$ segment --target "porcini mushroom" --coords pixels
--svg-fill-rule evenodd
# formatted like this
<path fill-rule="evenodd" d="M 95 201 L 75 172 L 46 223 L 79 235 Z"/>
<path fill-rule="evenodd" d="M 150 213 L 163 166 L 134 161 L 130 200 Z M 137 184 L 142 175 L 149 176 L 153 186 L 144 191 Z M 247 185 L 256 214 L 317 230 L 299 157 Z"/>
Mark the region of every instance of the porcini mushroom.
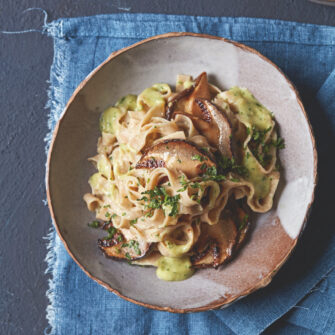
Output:
<path fill-rule="evenodd" d="M 207 77 L 207 73 L 203 71 L 196 79 L 192 86 L 182 91 L 173 97 L 167 104 L 165 117 L 169 120 L 171 119 L 174 112 L 178 110 L 180 111 L 184 111 L 189 114 L 193 114 L 193 115 L 197 116 L 197 112 L 199 108 L 195 102 L 195 99 L 200 98 L 209 99 L 211 98 L 209 88 Z"/>
<path fill-rule="evenodd" d="M 210 167 L 215 166 L 215 164 L 208 155 L 199 150 L 196 145 L 181 139 L 173 139 L 161 142 L 149 148 L 142 156 L 136 165 L 136 169 L 151 169 L 161 167 L 165 167 L 171 170 L 182 172 L 190 179 L 202 174 Z"/>
<path fill-rule="evenodd" d="M 191 258 L 192 266 L 198 268 L 212 267 L 216 268 L 224 263 L 231 258 L 237 239 L 238 233 L 234 221 L 230 219 L 221 219 L 216 225 L 208 225 L 207 223 L 203 223 L 201 227 L 201 234 L 194 250 L 194 254 Z"/>
<path fill-rule="evenodd" d="M 103 239 L 99 239 L 98 244 L 99 248 L 103 251 L 106 257 L 108 257 L 120 260 L 134 260 L 139 259 L 145 256 L 149 252 L 151 244 L 144 241 L 143 240 L 139 241 L 133 240 L 127 241 L 119 231 L 116 231 L 112 238 Z"/>

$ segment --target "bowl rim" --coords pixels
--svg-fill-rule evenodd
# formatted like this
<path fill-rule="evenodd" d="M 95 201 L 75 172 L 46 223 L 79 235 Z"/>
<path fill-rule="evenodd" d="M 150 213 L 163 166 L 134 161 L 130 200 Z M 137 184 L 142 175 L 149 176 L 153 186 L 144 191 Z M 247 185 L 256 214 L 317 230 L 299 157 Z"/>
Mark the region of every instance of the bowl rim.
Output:
<path fill-rule="evenodd" d="M 108 58 L 90 72 L 78 86 L 72 94 L 60 116 L 54 129 L 50 143 L 47 157 L 46 172 L 46 189 L 48 205 L 53 224 L 59 237 L 63 243 L 68 253 L 86 275 L 104 287 L 111 292 L 126 300 L 135 304 L 155 310 L 172 312 L 173 313 L 184 313 L 205 311 L 227 306 L 236 301 L 269 284 L 275 275 L 292 253 L 303 230 L 304 230 L 315 196 L 315 189 L 317 182 L 317 167 L 318 159 L 315 140 L 311 124 L 309 120 L 298 92 L 294 85 L 277 65 L 270 60 L 255 49 L 238 42 L 222 37 L 212 35 L 187 32 L 171 32 L 153 36 L 111 53 Z M 219 40 L 233 45 L 256 55 L 274 67 L 281 74 L 295 94 L 298 103 L 307 122 L 310 137 L 312 142 L 314 163 L 313 168 L 313 187 L 311 199 L 307 207 L 305 217 L 298 236 L 292 242 L 292 246 L 280 263 L 254 286 L 234 296 L 222 297 L 202 306 L 193 308 L 176 308 L 159 306 L 143 302 L 126 296 L 110 286 L 109 284 L 98 278 L 90 272 L 79 262 L 66 241 L 61 232 L 56 221 L 50 193 L 50 165 L 54 146 L 58 131 L 66 113 L 79 92 L 83 89 L 87 82 L 106 64 L 122 54 L 136 47 L 159 39 L 182 37 L 186 36 L 209 39 Z"/>

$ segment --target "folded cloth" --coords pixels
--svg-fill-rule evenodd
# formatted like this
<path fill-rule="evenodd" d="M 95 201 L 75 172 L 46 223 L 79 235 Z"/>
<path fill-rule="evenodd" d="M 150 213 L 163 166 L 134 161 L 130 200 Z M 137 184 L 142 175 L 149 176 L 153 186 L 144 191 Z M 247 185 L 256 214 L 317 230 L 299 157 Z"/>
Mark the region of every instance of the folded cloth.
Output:
<path fill-rule="evenodd" d="M 112 52 L 153 35 L 174 31 L 187 31 L 217 35 L 242 42 L 256 49 L 272 60 L 285 72 L 298 88 L 315 132 L 319 155 L 319 183 L 313 208 L 307 227 L 294 253 L 269 286 L 221 310 L 182 315 L 150 310 L 125 301 L 104 289 L 85 275 L 69 256 L 52 228 L 49 238 L 48 270 L 51 274 L 47 315 L 50 325 L 45 333 L 58 334 L 207 334 L 258 334 L 265 330 L 270 334 L 315 334 L 335 334 L 334 294 L 335 290 L 335 243 L 333 217 L 331 210 L 332 195 L 331 191 L 334 184 L 334 176 L 332 172 L 335 117 L 335 27 L 319 26 L 280 21 L 246 18 L 219 18 L 142 14 L 115 14 L 80 18 L 60 19 L 50 23 L 45 28 L 54 41 L 54 57 L 51 73 L 49 97 L 50 114 L 49 123 L 51 132 L 67 101 L 79 83 Z"/>

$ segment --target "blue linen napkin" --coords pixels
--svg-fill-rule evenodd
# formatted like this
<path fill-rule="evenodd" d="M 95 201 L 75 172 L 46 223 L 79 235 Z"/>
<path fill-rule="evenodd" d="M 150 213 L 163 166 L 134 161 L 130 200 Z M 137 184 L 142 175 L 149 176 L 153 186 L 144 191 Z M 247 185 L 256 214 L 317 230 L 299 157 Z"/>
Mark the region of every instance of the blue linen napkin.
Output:
<path fill-rule="evenodd" d="M 54 58 L 50 76 L 49 105 L 50 109 L 49 128 L 53 129 L 67 101 L 79 83 L 112 52 L 153 35 L 174 31 L 187 31 L 217 35 L 242 42 L 256 49 L 280 66 L 298 88 L 315 132 L 319 155 L 319 183 L 313 208 L 307 227 L 294 253 L 269 286 L 249 296 L 222 310 L 180 315 L 150 310 L 125 301 L 104 289 L 85 275 L 70 257 L 53 229 L 49 233 L 48 271 L 52 277 L 47 295 L 51 301 L 46 311 L 50 326 L 45 332 L 49 334 L 175 334 L 233 334 L 250 335 L 264 332 L 271 334 L 335 334 L 335 270 L 335 242 L 332 209 L 334 177 L 332 172 L 335 117 L 335 27 L 318 26 L 280 21 L 246 18 L 219 18 L 145 14 L 116 14 L 55 20 L 44 27 L 54 41 Z M 277 319 L 281 320 L 269 328 Z"/>

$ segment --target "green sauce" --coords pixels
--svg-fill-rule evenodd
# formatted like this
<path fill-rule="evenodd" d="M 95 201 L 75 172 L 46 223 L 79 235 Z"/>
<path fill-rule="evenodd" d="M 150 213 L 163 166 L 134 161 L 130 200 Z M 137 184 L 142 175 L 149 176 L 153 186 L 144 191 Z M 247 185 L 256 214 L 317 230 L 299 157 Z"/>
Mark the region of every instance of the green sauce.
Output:
<path fill-rule="evenodd" d="M 156 89 L 151 87 L 144 90 L 139 96 L 139 98 L 137 102 L 137 108 L 141 110 L 143 104 L 149 107 L 149 108 L 159 104 L 164 104 L 165 102 L 164 97 L 163 99 L 162 95 L 159 90 Z"/>
<path fill-rule="evenodd" d="M 168 240 L 165 242 L 169 250 L 171 256 L 174 257 L 179 257 L 183 255 L 189 251 L 192 245 L 188 243 L 189 244 L 184 244 L 178 245 Z M 164 206 L 166 207 L 170 207 L 171 209 L 165 213 L 170 213 L 172 209 L 172 206 Z"/>
<path fill-rule="evenodd" d="M 229 102 L 232 102 L 235 106 L 237 111 L 240 116 L 241 121 L 248 127 L 252 125 L 258 129 L 263 130 L 267 129 L 272 126 L 273 123 L 272 116 L 269 110 L 262 105 L 260 103 L 253 95 L 248 89 L 236 87 L 232 87 L 229 91 L 232 95 L 229 99 Z"/>
<path fill-rule="evenodd" d="M 97 162 L 97 167 L 99 172 L 108 179 L 111 179 L 112 177 L 112 172 L 111 165 L 107 158 L 105 156 L 101 156 Z"/>
<path fill-rule="evenodd" d="M 123 97 L 119 100 L 117 102 L 115 106 L 123 110 L 127 111 L 132 110 L 130 111 L 134 111 L 136 110 L 137 102 L 137 96 L 132 94 L 130 94 Z"/>
<path fill-rule="evenodd" d="M 254 185 L 255 192 L 255 196 L 258 198 L 263 198 L 269 193 L 271 184 L 270 178 L 265 175 L 260 169 L 258 163 L 256 159 L 253 155 L 249 154 L 251 155 L 245 155 L 243 161 L 243 165 L 247 168 L 248 172 L 246 179 Z"/>
<path fill-rule="evenodd" d="M 115 107 L 108 107 L 102 114 L 100 118 L 100 131 L 106 133 L 115 134 L 116 130 L 117 130 L 116 121 L 120 118 L 123 113 L 122 112 L 119 108 Z"/>
<path fill-rule="evenodd" d="M 191 268 L 191 263 L 189 257 L 183 256 L 185 257 L 178 258 L 166 257 L 162 256 L 158 261 L 158 267 L 156 271 L 156 274 L 159 279 L 167 281 L 179 281 L 184 280 L 192 276 L 195 270 Z"/>
<path fill-rule="evenodd" d="M 249 130 L 253 127 L 260 131 L 264 131 L 272 128 L 273 124 L 272 116 L 269 110 L 262 105 L 253 95 L 248 89 L 237 87 L 232 87 L 227 93 L 227 102 L 235 107 L 241 121 Z M 244 151 L 243 165 L 247 168 L 248 172 L 246 179 L 254 185 L 255 193 L 255 197 L 260 198 L 266 197 L 270 190 L 271 184 L 271 179 L 261 171 L 257 159 L 252 155 Z"/>

